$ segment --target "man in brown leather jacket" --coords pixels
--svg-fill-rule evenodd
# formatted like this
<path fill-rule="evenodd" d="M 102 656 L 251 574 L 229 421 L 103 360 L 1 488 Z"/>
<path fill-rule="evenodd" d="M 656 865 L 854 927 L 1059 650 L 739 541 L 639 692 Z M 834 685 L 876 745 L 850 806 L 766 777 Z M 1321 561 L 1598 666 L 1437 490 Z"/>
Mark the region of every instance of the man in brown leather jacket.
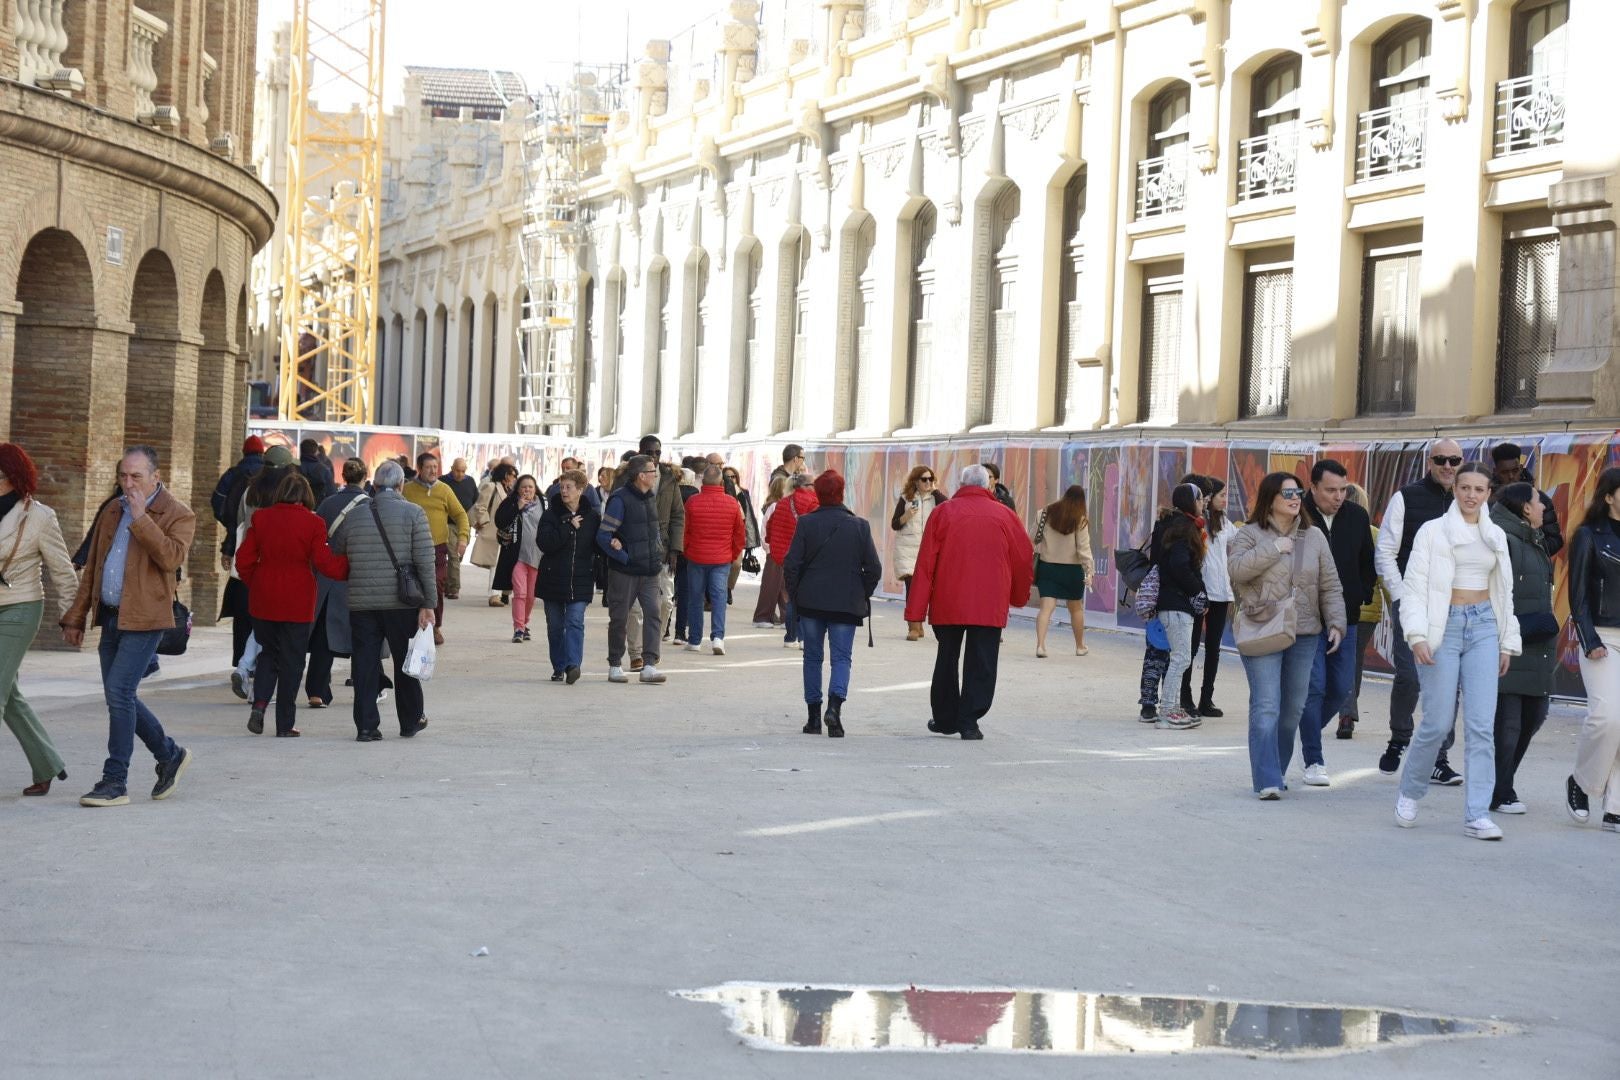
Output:
<path fill-rule="evenodd" d="M 158 779 L 151 798 L 161 800 L 170 796 L 193 756 L 166 735 L 160 723 L 136 694 L 139 682 L 153 659 L 164 631 L 175 627 L 173 608 L 177 572 L 187 557 L 195 532 L 195 514 L 159 482 L 157 452 L 147 445 L 127 449 L 118 467 L 118 482 L 123 494 L 103 507 L 92 527 L 89 558 L 72 604 L 61 621 L 65 641 L 74 647 L 82 644 L 87 623 L 101 627 L 99 656 L 110 723 L 108 754 L 100 783 L 80 800 L 82 806 L 102 807 L 128 804 L 127 778 L 136 735 L 156 757 Z"/>

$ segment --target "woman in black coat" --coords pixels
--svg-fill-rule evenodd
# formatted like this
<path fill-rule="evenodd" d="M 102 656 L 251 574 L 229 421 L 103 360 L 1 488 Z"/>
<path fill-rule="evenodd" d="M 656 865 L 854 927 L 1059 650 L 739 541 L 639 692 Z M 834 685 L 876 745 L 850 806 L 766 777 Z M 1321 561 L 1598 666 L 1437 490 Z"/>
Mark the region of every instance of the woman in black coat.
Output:
<path fill-rule="evenodd" d="M 782 568 L 785 586 L 799 623 L 803 646 L 803 679 L 808 718 L 803 733 L 820 734 L 822 723 L 821 673 L 824 645 L 830 645 L 832 656 L 825 717 L 828 737 L 843 737 L 841 707 L 848 695 L 855 630 L 870 613 L 870 597 L 881 580 L 881 565 L 868 522 L 844 507 L 844 480 L 837 472 L 828 469 L 813 482 L 820 508 L 800 518 Z"/>
<path fill-rule="evenodd" d="M 538 545 L 541 552 L 537 591 L 545 610 L 553 681 L 564 681 L 571 686 L 580 677 L 584 643 L 584 615 L 595 589 L 596 536 L 601 516 L 583 497 L 588 481 L 582 470 L 564 471 L 558 485 L 558 495 L 547 507 L 538 525 Z"/>

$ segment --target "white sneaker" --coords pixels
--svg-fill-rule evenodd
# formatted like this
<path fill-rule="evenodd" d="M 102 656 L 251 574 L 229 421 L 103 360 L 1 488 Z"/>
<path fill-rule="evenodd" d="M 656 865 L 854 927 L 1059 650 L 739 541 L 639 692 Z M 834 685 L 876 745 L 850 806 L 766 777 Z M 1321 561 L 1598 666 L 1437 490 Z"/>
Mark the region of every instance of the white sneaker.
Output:
<path fill-rule="evenodd" d="M 753 622 L 753 628 L 760 629 L 770 629 L 774 626 L 769 620 L 757 620 Z"/>
<path fill-rule="evenodd" d="M 654 666 L 649 664 L 644 666 L 640 673 L 639 679 L 642 684 L 660 684 L 665 682 L 667 677 Z"/>
<path fill-rule="evenodd" d="M 726 651 L 723 638 L 715 638 L 711 640 L 712 652 L 715 655 L 725 655 Z"/>
<path fill-rule="evenodd" d="M 1280 799 L 1281 792 L 1279 788 L 1275 787 L 1264 787 L 1257 794 L 1257 798 L 1262 801 L 1276 801 Z"/>
<path fill-rule="evenodd" d="M 1398 796 L 1395 812 L 1397 826 L 1404 828 L 1411 828 L 1415 826 L 1417 819 L 1417 801 L 1404 796 Z"/>
<path fill-rule="evenodd" d="M 1481 817 L 1465 823 L 1465 835 L 1475 839 L 1497 841 L 1503 839 L 1503 831 L 1488 817 Z"/>
<path fill-rule="evenodd" d="M 684 651 L 696 653 L 702 651 L 701 643 L 693 641 L 695 642 L 689 642 L 684 645 Z"/>
<path fill-rule="evenodd" d="M 788 641 L 784 640 L 783 647 L 786 649 L 793 649 L 798 646 L 796 642 Z"/>
<path fill-rule="evenodd" d="M 1330 778 L 1323 764 L 1313 764 L 1305 767 L 1303 775 L 1303 781 L 1306 786 L 1313 786 L 1326 787 L 1330 786 Z"/>
<path fill-rule="evenodd" d="M 608 681 L 615 683 L 628 683 L 628 677 L 621 666 L 613 666 L 609 668 Z"/>
<path fill-rule="evenodd" d="M 1514 801 L 1512 802 L 1500 804 L 1494 808 L 1494 811 L 1510 815 L 1523 815 L 1527 813 L 1527 806 L 1520 801 Z"/>

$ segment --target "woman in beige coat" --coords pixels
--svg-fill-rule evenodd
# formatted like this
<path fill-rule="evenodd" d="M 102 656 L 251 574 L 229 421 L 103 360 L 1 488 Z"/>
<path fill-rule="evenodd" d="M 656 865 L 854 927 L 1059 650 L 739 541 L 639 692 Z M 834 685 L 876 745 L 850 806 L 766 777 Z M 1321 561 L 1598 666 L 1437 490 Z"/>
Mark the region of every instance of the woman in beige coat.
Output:
<path fill-rule="evenodd" d="M 1249 521 L 1229 540 L 1227 557 L 1234 597 L 1234 633 L 1243 652 L 1242 625 L 1247 618 L 1263 622 L 1278 604 L 1294 603 L 1296 640 L 1290 646 L 1266 655 L 1242 655 L 1249 686 L 1249 751 L 1253 788 L 1259 800 L 1275 801 L 1286 788 L 1283 771 L 1292 757 L 1296 729 L 1303 712 L 1320 635 L 1326 633 L 1330 653 L 1337 649 L 1345 634 L 1346 618 L 1341 586 L 1327 538 L 1301 515 L 1304 488 L 1293 473 L 1277 472 L 1267 475 L 1261 483 Z"/>
<path fill-rule="evenodd" d="M 478 497 L 471 511 L 471 526 L 476 534 L 471 557 L 473 565 L 493 571 L 499 559 L 500 549 L 494 517 L 495 511 L 505 500 L 512 490 L 517 474 L 516 467 L 505 463 L 495 465 L 487 482 L 480 488 Z M 488 606 L 497 607 L 508 602 L 509 594 L 492 589 Z"/>
<path fill-rule="evenodd" d="M 49 573 L 63 615 L 77 592 L 78 582 L 54 511 L 32 498 L 38 482 L 36 467 L 23 449 L 12 443 L 0 443 L 0 705 L 4 721 L 20 744 L 32 770 L 33 782 L 22 794 L 41 797 L 49 792 L 52 781 L 67 779 L 63 761 L 18 686 L 18 669 L 40 626 L 44 604 L 42 569 Z"/>
<path fill-rule="evenodd" d="M 1084 595 L 1094 572 L 1085 491 L 1078 485 L 1071 485 L 1060 499 L 1041 510 L 1032 537 L 1036 560 L 1035 585 L 1040 597 L 1036 626 L 1038 659 L 1046 657 L 1046 637 L 1057 603 L 1061 600 L 1068 610 L 1077 656 L 1088 655 L 1085 643 Z"/>
<path fill-rule="evenodd" d="M 927 521 L 933 510 L 946 501 L 939 488 L 933 468 L 918 464 L 910 470 L 891 519 L 891 529 L 896 533 L 894 565 L 896 577 L 902 582 L 908 597 L 911 582 Z M 915 641 L 924 638 L 923 623 L 908 623 L 907 641 Z"/>

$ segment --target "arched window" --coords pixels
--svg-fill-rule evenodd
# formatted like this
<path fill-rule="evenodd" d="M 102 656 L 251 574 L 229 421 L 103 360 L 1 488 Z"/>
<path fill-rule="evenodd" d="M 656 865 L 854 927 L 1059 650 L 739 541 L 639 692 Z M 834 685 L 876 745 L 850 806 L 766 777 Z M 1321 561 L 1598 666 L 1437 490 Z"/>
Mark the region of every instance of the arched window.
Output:
<path fill-rule="evenodd" d="M 1185 82 L 1176 82 L 1159 92 L 1149 103 L 1146 146 L 1148 157 L 1137 164 L 1137 218 L 1149 217 L 1180 211 L 1185 207 L 1185 186 L 1190 127 L 1190 88 Z"/>
<path fill-rule="evenodd" d="M 1058 256 L 1057 272 L 1060 296 L 1058 346 L 1056 373 L 1054 423 L 1068 423 L 1073 409 L 1072 393 L 1074 370 L 1082 355 L 1079 338 L 1081 321 L 1080 288 L 1084 262 L 1083 224 L 1086 211 L 1087 183 L 1086 171 L 1082 169 L 1065 185 L 1063 200 L 1063 231 Z"/>
<path fill-rule="evenodd" d="M 1298 54 L 1288 54 L 1265 65 L 1254 77 L 1251 84 L 1250 136 L 1243 141 L 1240 170 L 1240 199 L 1250 199 L 1294 191 L 1299 121 L 1299 91 L 1301 63 Z"/>
<path fill-rule="evenodd" d="M 688 282 L 687 331 L 682 360 L 682 386 L 678 432 L 684 435 L 694 432 L 700 382 L 705 361 L 708 315 L 709 258 L 706 252 L 700 252 L 690 265 Z"/>
<path fill-rule="evenodd" d="M 1021 200 L 1018 186 L 1008 183 L 996 197 L 990 208 L 986 290 L 988 313 L 983 399 L 978 424 L 1004 425 L 1010 423 L 1016 346 L 1016 322 L 1018 263 L 1016 234 Z"/>
<path fill-rule="evenodd" d="M 1431 35 L 1429 20 L 1415 17 L 1388 31 L 1374 46 L 1369 98 L 1372 109 L 1361 115 L 1358 130 L 1358 182 L 1422 168 L 1424 159 Z"/>
<path fill-rule="evenodd" d="M 1513 12 L 1510 66 L 1510 78 L 1497 85 L 1496 126 L 1496 152 L 1498 156 L 1526 151 L 1563 141 L 1569 0 L 1525 0 Z"/>
<path fill-rule="evenodd" d="M 912 290 L 910 300 L 906 379 L 906 409 L 904 427 L 922 427 L 930 420 L 933 370 L 933 309 L 936 269 L 933 257 L 937 213 L 932 203 L 925 203 L 917 212 L 911 223 Z"/>

